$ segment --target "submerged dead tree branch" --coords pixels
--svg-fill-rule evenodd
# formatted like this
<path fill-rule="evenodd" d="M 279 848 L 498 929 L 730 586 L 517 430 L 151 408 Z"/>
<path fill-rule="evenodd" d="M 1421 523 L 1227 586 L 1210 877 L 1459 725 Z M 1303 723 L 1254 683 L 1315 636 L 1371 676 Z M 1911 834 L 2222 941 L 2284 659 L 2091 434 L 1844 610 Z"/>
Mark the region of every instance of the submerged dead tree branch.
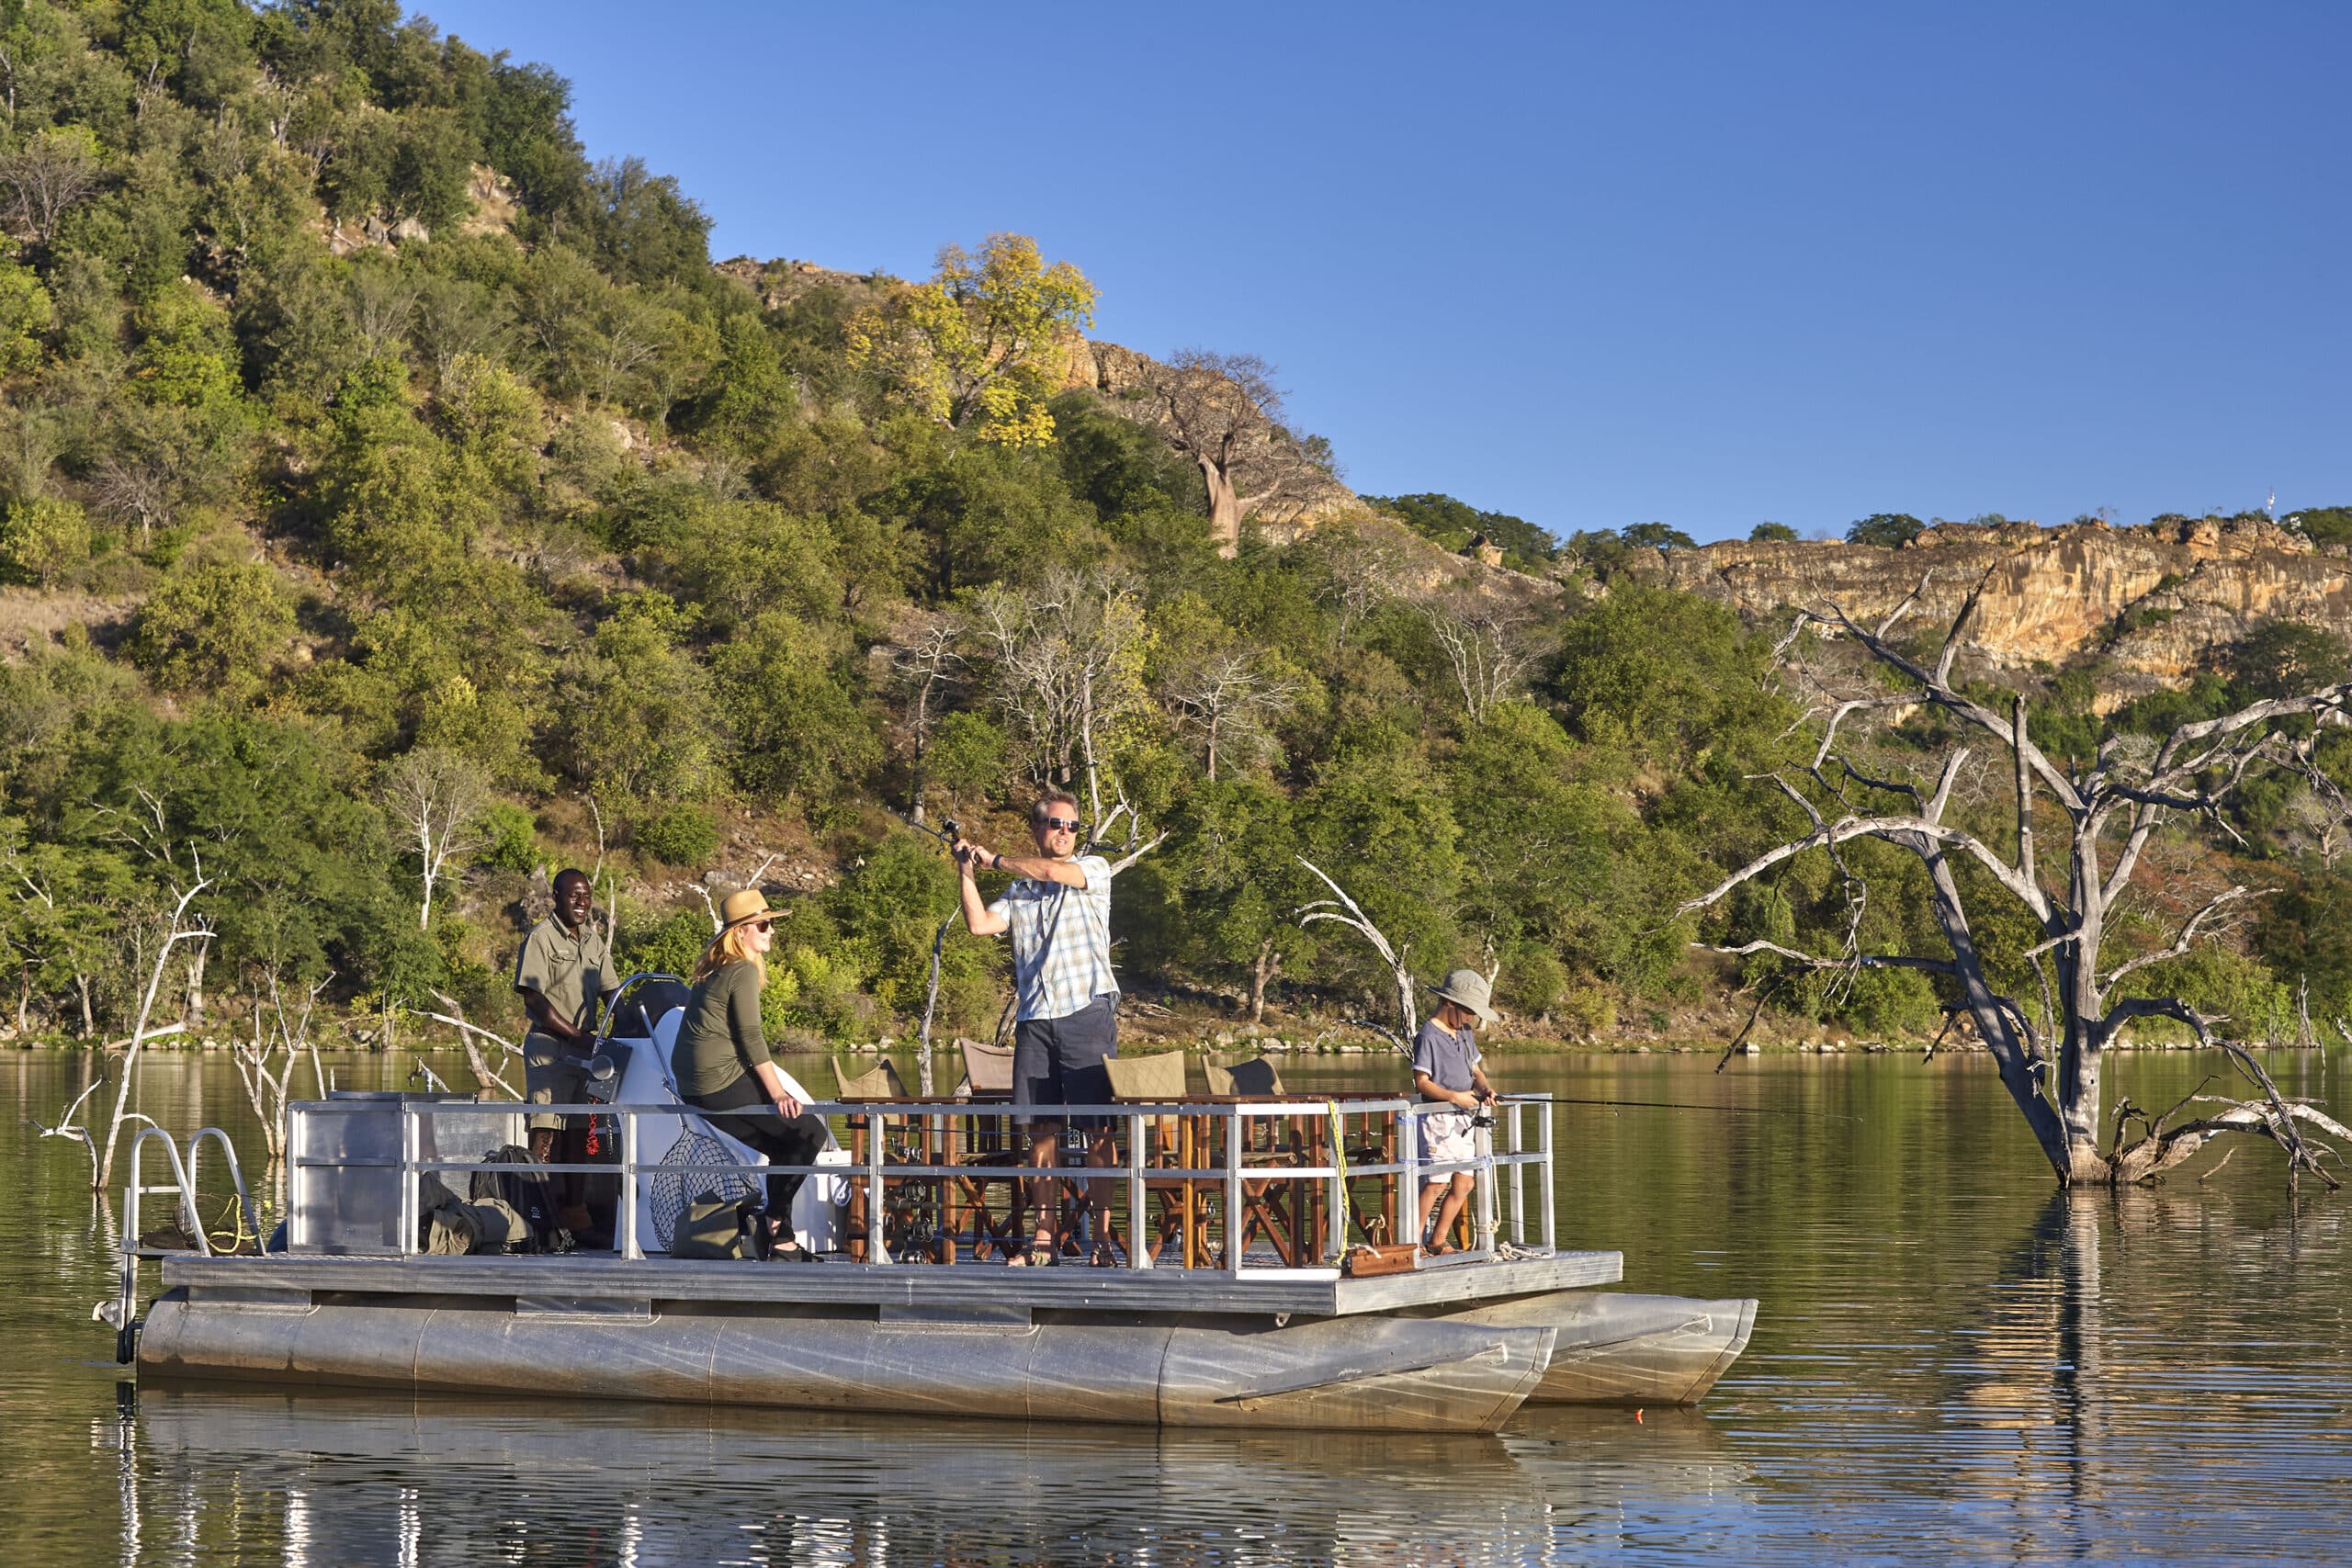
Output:
<path fill-rule="evenodd" d="M 1676 909 L 1678 917 L 1708 911 L 1742 886 L 1809 852 L 1826 853 L 1852 884 L 1838 846 L 1867 837 L 1910 851 L 1927 869 L 1930 907 L 1951 956 L 1937 959 L 1860 952 L 1859 912 L 1849 924 L 1846 953 L 1823 956 L 1735 932 L 1692 945 L 1738 956 L 1770 955 L 1809 970 L 1913 967 L 1946 976 L 1997 1066 L 2002 1081 L 2062 1183 L 2150 1180 L 2224 1132 L 2267 1136 L 2287 1153 L 2290 1180 L 2307 1171 L 2335 1185 L 2298 1123 L 2335 1130 L 2321 1112 L 2286 1100 L 2242 1047 L 2214 1038 L 2208 1021 L 2177 998 L 2113 998 L 2122 980 L 2189 952 L 2218 914 L 2250 893 L 2233 886 L 2189 916 L 2168 942 L 2115 964 L 2102 959 L 2115 911 L 2152 840 L 2167 821 L 2185 814 L 2226 829 L 2220 811 L 2241 784 L 2268 771 L 2319 776 L 2312 733 L 2346 721 L 2352 683 L 2333 684 L 2177 727 L 2153 746 L 2110 736 L 2086 766 L 2060 765 L 2033 740 L 2022 694 L 1998 711 L 1954 682 L 1953 672 L 1984 584 L 1969 595 L 1930 660 L 1889 641 L 1892 631 L 1920 601 L 1917 589 L 1873 627 L 1836 606 L 1801 613 L 1775 653 L 1793 659 L 1809 629 L 1848 641 L 1902 684 L 1900 693 L 1837 700 L 1817 711 L 1822 729 L 1808 767 L 1767 777 L 1804 813 L 1808 829 L 1759 853 Z M 2109 1150 L 2100 1146 L 2101 1069 L 2106 1048 L 2127 1021 L 2171 1018 L 2230 1057 L 2258 1096 L 2176 1126 L 2155 1118 L 2138 1143 Z M 1952 819 L 1953 788 L 1970 752 L 1963 743 L 1947 752 L 1932 789 L 1875 775 L 1843 730 L 1856 716 L 1888 707 L 1926 708 L 2007 750 L 2015 798 L 2014 845 L 2000 845 Z M 2020 959 L 2041 982 L 2042 1030 L 1993 980 L 1968 908 L 1958 867 L 1971 865 L 2038 927 L 2040 940 Z M 2035 807 L 2046 797 L 2064 829 L 2064 884 L 2048 886 L 2037 857 Z M 1855 784 L 1896 806 L 1888 812 L 1856 804 L 1845 792 Z M 1867 892 L 1849 886 L 1849 908 Z"/>

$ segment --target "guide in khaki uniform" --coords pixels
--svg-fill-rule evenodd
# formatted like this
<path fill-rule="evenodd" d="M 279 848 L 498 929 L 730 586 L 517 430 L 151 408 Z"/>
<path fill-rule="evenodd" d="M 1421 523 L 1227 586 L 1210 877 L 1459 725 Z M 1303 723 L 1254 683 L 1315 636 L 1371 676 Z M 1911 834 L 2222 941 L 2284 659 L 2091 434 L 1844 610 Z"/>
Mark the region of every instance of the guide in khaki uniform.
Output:
<path fill-rule="evenodd" d="M 618 987 L 610 955 L 609 938 L 594 923 L 593 891 L 584 873 L 569 868 L 555 878 L 555 912 L 530 931 L 518 955 L 514 984 L 532 1023 L 524 1044 L 527 1098 L 535 1105 L 581 1103 L 586 1096 L 585 1060 L 591 1053 L 596 1004 Z M 532 1156 L 542 1163 L 581 1163 L 586 1156 L 586 1118 L 545 1111 L 529 1117 Z M 560 1174 L 549 1178 L 560 1206 L 559 1222 L 578 1233 L 588 1229 L 581 1178 Z"/>

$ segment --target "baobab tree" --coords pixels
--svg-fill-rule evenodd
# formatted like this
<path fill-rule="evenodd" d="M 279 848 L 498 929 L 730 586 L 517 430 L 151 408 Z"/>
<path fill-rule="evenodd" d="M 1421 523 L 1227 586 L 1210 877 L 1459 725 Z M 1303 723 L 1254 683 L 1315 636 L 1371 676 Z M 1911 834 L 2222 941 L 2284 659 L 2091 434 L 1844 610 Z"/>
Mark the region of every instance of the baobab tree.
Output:
<path fill-rule="evenodd" d="M 1190 348 L 1177 353 L 1168 364 L 1155 367 L 1140 380 L 1139 393 L 1152 404 L 1161 432 L 1201 472 L 1209 499 L 1211 533 L 1221 555 L 1231 558 L 1238 551 L 1240 525 L 1270 501 L 1292 495 L 1302 500 L 1329 477 L 1326 466 L 1282 424 L 1283 393 L 1272 384 L 1273 368 L 1255 355 L 1222 355 Z"/>
<path fill-rule="evenodd" d="M 2117 995 L 2119 982 L 2152 964 L 2187 953 L 2210 920 L 2249 890 L 2232 886 L 2185 919 L 2169 943 L 2117 962 L 2105 952 L 2110 919 L 2153 838 L 2168 819 L 2184 816 L 2219 822 L 2219 809 L 2253 773 L 2274 769 L 2314 775 L 2320 727 L 2345 723 L 2352 682 L 2256 703 L 2226 716 L 2179 725 L 2160 740 L 2110 735 L 2086 764 L 2060 767 L 2030 738 L 2023 696 L 2004 714 L 1953 685 L 1952 669 L 1979 594 L 1969 595 L 1931 664 L 1911 657 L 1888 639 L 1920 598 L 1916 590 L 1874 627 L 1860 626 L 1841 608 L 1803 613 L 1776 652 L 1785 656 L 1812 626 L 1849 639 L 1894 681 L 1827 704 L 1810 764 L 1766 775 L 1805 816 L 1810 829 L 1761 853 L 1678 908 L 1678 916 L 1703 911 L 1794 856 L 1818 851 L 1837 861 L 1852 902 L 1868 891 L 1839 854 L 1840 845 L 1871 837 L 1911 852 L 1926 865 L 1932 912 L 1951 951 L 1949 958 L 1860 952 L 1858 901 L 1841 953 L 1810 953 L 1766 940 L 1697 942 L 1702 949 L 1745 956 L 1767 953 L 1810 970 L 1902 967 L 1943 976 L 1997 1064 L 2000 1078 L 2062 1183 L 2074 1186 L 2150 1180 L 2225 1132 L 2269 1136 L 2287 1152 L 2290 1175 L 2308 1169 L 2335 1187 L 2297 1122 L 2352 1139 L 2348 1130 L 2312 1107 L 2285 1100 L 2250 1054 L 2214 1033 L 2214 1021 L 2178 998 Z M 1872 710 L 1923 708 L 2007 750 L 2015 790 L 2014 840 L 1999 846 L 1951 819 L 1954 791 L 1972 752 L 1964 742 L 1946 752 L 1931 786 L 1883 776 L 1839 738 L 1849 720 Z M 2258 1094 L 2241 1102 L 2196 1098 L 2153 1118 L 2127 1101 L 2115 1111 L 2112 1145 L 2102 1146 L 2101 1071 L 2106 1046 L 2132 1021 L 2163 1018 L 2184 1023 L 2204 1045 L 2224 1051 Z M 1954 865 L 1970 861 L 2039 927 L 2040 940 L 2028 954 L 2044 991 L 2043 1028 L 1989 976 Z M 2046 795 L 2064 826 L 2064 869 L 2052 886 L 2036 855 L 2035 807 Z"/>

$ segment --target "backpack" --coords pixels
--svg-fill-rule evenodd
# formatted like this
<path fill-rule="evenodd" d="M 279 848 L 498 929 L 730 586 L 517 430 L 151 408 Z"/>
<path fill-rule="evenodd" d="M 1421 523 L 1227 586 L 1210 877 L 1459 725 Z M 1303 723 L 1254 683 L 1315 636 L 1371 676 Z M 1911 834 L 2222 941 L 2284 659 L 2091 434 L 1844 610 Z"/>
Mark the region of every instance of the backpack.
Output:
<path fill-rule="evenodd" d="M 710 1260 L 747 1258 L 763 1260 L 769 1256 L 766 1214 L 757 1195 L 730 1201 L 707 1191 L 688 1204 L 667 1251 L 672 1258 Z"/>
<path fill-rule="evenodd" d="M 525 1147 L 507 1144 L 485 1157 L 485 1163 L 500 1168 L 477 1170 L 471 1174 L 470 1195 L 474 1202 L 498 1201 L 518 1215 L 524 1234 L 511 1239 L 503 1250 L 523 1252 L 568 1253 L 575 1249 L 573 1235 L 557 1224 L 555 1205 L 545 1178 Z"/>
<path fill-rule="evenodd" d="M 421 1250 L 435 1255 L 496 1254 L 527 1246 L 529 1234 L 520 1215 L 503 1200 L 488 1196 L 469 1203 L 446 1202 L 431 1210 L 422 1220 Z"/>

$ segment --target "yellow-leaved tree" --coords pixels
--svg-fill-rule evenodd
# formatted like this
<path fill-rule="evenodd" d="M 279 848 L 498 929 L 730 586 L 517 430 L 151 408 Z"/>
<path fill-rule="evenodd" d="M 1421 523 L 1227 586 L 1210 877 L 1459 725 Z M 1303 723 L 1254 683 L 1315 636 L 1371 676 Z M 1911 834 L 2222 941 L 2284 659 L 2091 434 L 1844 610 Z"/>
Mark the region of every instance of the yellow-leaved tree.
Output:
<path fill-rule="evenodd" d="M 1015 447 L 1048 445 L 1055 430 L 1046 401 L 1057 389 L 1069 334 L 1091 324 L 1096 288 L 1069 262 L 1045 265 L 1035 241 L 1024 234 L 989 235 L 976 254 L 954 243 L 943 247 L 932 279 L 901 289 L 883 306 L 861 311 L 850 323 L 848 339 L 852 361 L 875 367 L 891 381 L 895 395 L 953 428 L 970 429 L 981 440 Z"/>

